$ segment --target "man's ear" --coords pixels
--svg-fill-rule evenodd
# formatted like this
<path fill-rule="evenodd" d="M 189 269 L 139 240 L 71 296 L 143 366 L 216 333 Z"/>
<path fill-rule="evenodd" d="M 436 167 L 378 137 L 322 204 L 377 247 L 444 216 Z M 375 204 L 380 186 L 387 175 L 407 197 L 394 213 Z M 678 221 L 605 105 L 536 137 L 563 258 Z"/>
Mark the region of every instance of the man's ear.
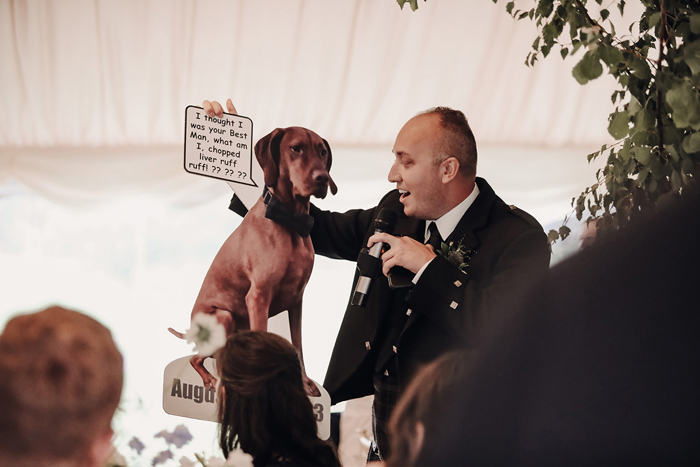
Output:
<path fill-rule="evenodd" d="M 441 163 L 441 169 L 442 183 L 445 184 L 449 182 L 454 179 L 457 175 L 459 171 L 460 165 L 459 161 L 454 157 L 449 157 Z"/>
<path fill-rule="evenodd" d="M 100 467 L 104 466 L 107 460 L 115 449 L 112 443 L 113 431 L 111 427 L 102 434 L 103 435 L 98 436 L 92 444 L 90 450 L 90 467 Z"/>
<path fill-rule="evenodd" d="M 425 436 L 425 428 L 422 422 L 417 422 L 415 426 L 414 433 L 414 441 L 410 447 L 411 452 L 410 452 L 412 460 L 416 460 L 422 448 Z"/>

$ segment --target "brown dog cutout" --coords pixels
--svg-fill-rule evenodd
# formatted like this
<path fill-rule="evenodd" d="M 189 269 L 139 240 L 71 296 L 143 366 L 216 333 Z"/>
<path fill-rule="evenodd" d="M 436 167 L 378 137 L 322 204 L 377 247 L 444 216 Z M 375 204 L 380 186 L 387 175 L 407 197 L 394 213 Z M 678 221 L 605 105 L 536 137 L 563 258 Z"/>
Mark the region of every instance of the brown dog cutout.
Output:
<path fill-rule="evenodd" d="M 263 170 L 267 190 L 243 219 L 240 225 L 223 244 L 208 270 L 193 308 L 192 316 L 198 313 L 212 314 L 226 327 L 227 335 L 246 329 L 267 331 L 268 318 L 288 310 L 292 342 L 298 352 L 302 364 L 304 385 L 309 396 L 320 396 L 320 391 L 308 377 L 304 368 L 301 336 L 302 296 L 312 270 L 314 259 L 314 249 L 308 233 L 310 197 L 325 198 L 329 188 L 334 195 L 338 190 L 329 173 L 332 160 L 331 150 L 327 142 L 311 130 L 297 126 L 275 130 L 258 141 L 255 147 L 255 154 Z M 192 365 L 202 378 L 205 386 L 214 387 L 217 379 L 207 371 L 203 364 L 206 357 L 195 355 L 191 360 Z M 170 331 L 182 338 L 181 333 Z"/>

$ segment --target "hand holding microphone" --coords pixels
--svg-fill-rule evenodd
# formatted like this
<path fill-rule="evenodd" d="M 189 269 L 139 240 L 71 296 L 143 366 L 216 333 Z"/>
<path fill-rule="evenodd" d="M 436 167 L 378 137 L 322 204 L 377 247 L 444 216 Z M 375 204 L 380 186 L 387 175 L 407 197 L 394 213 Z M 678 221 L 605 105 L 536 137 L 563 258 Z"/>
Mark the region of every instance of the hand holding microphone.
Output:
<path fill-rule="evenodd" d="M 386 276 L 390 276 L 396 267 L 404 268 L 414 274 L 418 272 L 424 265 L 435 257 L 436 253 L 431 246 L 422 243 L 410 237 L 403 236 L 399 237 L 392 236 L 385 233 L 376 233 L 369 238 L 368 243 L 379 242 L 382 246 L 389 245 L 389 248 L 382 254 L 381 258 L 383 262 L 382 273 Z"/>
<path fill-rule="evenodd" d="M 378 273 L 380 263 L 378 261 L 382 254 L 383 242 L 371 242 L 373 243 L 367 252 L 361 251 L 357 261 L 360 274 L 352 297 L 351 304 L 358 306 L 364 306 L 366 298 L 368 294 L 373 280 Z M 379 213 L 374 223 L 375 231 L 375 235 L 384 233 L 389 234 L 393 233 L 397 217 L 397 213 L 384 207 Z"/>
<path fill-rule="evenodd" d="M 395 237 L 391 235 L 396 222 L 396 212 L 383 208 L 375 221 L 375 232 L 368 240 L 369 251 L 362 250 L 358 258 L 358 267 L 360 274 L 351 302 L 352 305 L 363 306 L 370 289 L 372 282 L 378 275 L 379 263 L 380 258 L 382 273 L 390 279 L 391 288 L 412 286 L 411 279 L 424 265 L 436 256 L 433 248 L 409 237 Z M 389 245 L 389 249 L 382 254 L 382 250 L 385 245 Z"/>

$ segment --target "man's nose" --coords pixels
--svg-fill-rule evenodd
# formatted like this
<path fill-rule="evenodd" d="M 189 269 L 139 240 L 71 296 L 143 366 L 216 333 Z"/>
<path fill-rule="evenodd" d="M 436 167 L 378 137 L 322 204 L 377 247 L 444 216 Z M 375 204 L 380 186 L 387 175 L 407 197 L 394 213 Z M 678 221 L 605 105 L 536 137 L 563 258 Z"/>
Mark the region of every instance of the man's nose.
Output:
<path fill-rule="evenodd" d="M 388 181 L 392 183 L 398 183 L 401 179 L 396 163 L 392 164 L 392 165 L 388 175 Z"/>

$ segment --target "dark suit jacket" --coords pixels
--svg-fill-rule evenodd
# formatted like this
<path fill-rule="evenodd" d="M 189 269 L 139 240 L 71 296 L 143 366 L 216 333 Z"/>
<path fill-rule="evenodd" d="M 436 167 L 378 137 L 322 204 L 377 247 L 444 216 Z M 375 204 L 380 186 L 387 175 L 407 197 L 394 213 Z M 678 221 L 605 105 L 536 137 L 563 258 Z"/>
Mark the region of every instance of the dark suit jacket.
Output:
<path fill-rule="evenodd" d="M 389 321 L 411 310 L 396 344 L 396 362 L 400 384 L 405 385 L 420 365 L 432 360 L 446 351 L 469 345 L 475 329 L 499 307 L 516 304 L 535 279 L 547 271 L 550 255 L 545 234 L 535 219 L 519 209 L 506 205 L 483 179 L 476 178 L 480 193 L 445 243 L 460 242 L 468 249 L 473 251 L 468 267 L 463 271 L 441 256 L 436 257 L 425 270 L 417 284 L 409 289 L 390 289 L 386 278 L 382 275 L 374 279 L 365 307 L 348 305 L 331 358 L 324 384 L 334 403 L 375 393 L 371 377 L 382 364 L 377 358 Z M 426 222 L 409 218 L 404 215 L 398 191 L 394 190 L 386 195 L 375 208 L 367 210 L 352 210 L 345 213 L 322 211 L 312 205 L 310 212 L 315 221 L 311 235 L 316 253 L 324 256 L 355 261 L 374 231 L 374 219 L 381 209 L 387 207 L 399 213 L 394 236 L 410 236 L 422 242 Z"/>

